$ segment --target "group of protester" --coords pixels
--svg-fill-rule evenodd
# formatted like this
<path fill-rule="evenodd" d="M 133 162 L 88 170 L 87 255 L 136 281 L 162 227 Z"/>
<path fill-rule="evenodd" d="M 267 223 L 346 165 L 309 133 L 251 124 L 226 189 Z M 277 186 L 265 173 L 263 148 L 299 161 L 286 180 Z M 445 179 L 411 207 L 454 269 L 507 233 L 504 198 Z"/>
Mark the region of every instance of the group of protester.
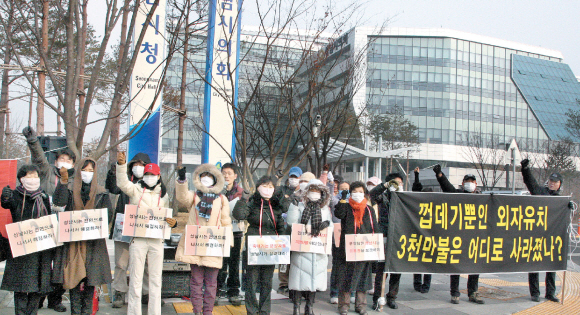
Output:
<path fill-rule="evenodd" d="M 330 274 L 330 303 L 337 304 L 339 314 L 347 314 L 352 302 L 358 314 L 367 314 L 366 293 L 373 290 L 373 309 L 380 310 L 384 304 L 395 310 L 401 274 L 391 273 L 387 288 L 383 289 L 387 276 L 384 261 L 346 261 L 345 234 L 383 233 L 386 245 L 392 194 L 404 190 L 404 176 L 398 173 L 388 174 L 383 183 L 376 177 L 349 183 L 325 169 L 319 178 L 296 167 L 291 168 L 284 185 L 276 186 L 280 178 L 264 176 L 257 180 L 254 193 L 245 192 L 238 183 L 238 167 L 230 162 L 219 169 L 207 163 L 196 168 L 191 177 L 194 191 L 188 189 L 187 169 L 177 169 L 176 198 L 180 205 L 188 209 L 187 225 L 225 227 L 240 226 L 230 236 L 233 241 L 229 257 L 186 255 L 184 236 L 177 247 L 175 260 L 190 264 L 190 296 L 194 314 L 211 314 L 218 298 L 228 298 L 233 305 L 240 305 L 243 299 L 248 314 L 269 314 L 271 310 L 271 294 L 275 265 L 248 265 L 248 251 L 243 249 L 250 235 L 288 235 L 293 222 L 308 225 L 312 236 L 318 236 L 324 230 L 340 222 L 342 229 L 339 246 L 332 245 L 332 270 Z M 91 314 L 95 287 L 111 282 L 115 292 L 113 306 L 120 309 L 128 298 L 127 314 L 142 314 L 142 304 L 147 304 L 149 315 L 161 314 L 161 292 L 164 239 L 133 237 L 130 243 L 114 241 L 115 267 L 113 280 L 105 239 L 71 242 L 56 248 L 13 258 L 8 256 L 1 289 L 14 292 L 15 314 L 35 314 L 43 304 L 44 296 L 48 295 L 48 307 L 60 312 L 68 310 L 62 304 L 62 294 L 69 289 L 71 314 Z M 140 207 L 169 207 L 168 195 L 157 164 L 152 163 L 146 154 L 138 153 L 129 162 L 122 152 L 108 173 L 105 187 L 101 187 L 93 178 L 98 166 L 94 160 L 86 158 L 78 162 L 70 150 L 59 150 L 55 165 L 49 164 L 33 130 L 29 126 L 23 130 L 32 155 L 32 164 L 22 166 L 17 172 L 18 186 L 2 188 L 1 206 L 11 211 L 13 223 L 65 211 L 107 208 L 112 219 L 119 213 L 124 213 L 125 205 L 136 205 Z M 327 291 L 329 257 L 324 254 L 292 252 L 289 266 L 279 266 L 280 293 L 288 293 L 293 304 L 293 314 L 313 315 L 316 292 Z M 533 195 L 559 195 L 563 178 L 558 174 L 551 174 L 546 187 L 540 186 L 531 174 L 528 159 L 521 162 L 524 181 Z M 479 193 L 475 175 L 465 175 L 459 189 L 455 189 L 437 164 L 433 169 L 443 193 Z M 485 303 L 478 293 L 478 275 L 469 275 L 467 286 L 469 301 L 479 304 Z M 413 276 L 413 286 L 418 292 L 429 293 L 431 274 Z M 555 273 L 546 273 L 546 298 L 555 302 Z M 450 275 L 451 303 L 459 304 L 459 275 Z M 529 273 L 531 300 L 539 301 L 538 273 Z M 433 191 L 422 187 L 419 177 L 420 169 L 416 167 L 412 192 Z M 178 225 L 174 218 L 166 218 L 167 225 L 172 229 Z M 119 195 L 114 210 L 108 194 Z M 239 273 L 240 257 L 243 273 L 241 283 Z M 300 306 L 303 299 L 306 303 L 303 313 Z M 244 299 L 240 295 L 240 286 L 245 292 Z M 235 200 L 235 208 L 229 208 Z"/>

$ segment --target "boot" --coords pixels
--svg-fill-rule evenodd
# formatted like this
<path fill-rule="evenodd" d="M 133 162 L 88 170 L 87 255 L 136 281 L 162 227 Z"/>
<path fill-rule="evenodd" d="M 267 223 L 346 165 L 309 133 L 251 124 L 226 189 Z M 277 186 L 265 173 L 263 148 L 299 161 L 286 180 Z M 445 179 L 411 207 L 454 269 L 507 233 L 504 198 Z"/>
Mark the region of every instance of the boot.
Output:
<path fill-rule="evenodd" d="M 125 302 L 125 294 L 127 293 L 123 292 L 115 291 L 114 297 L 114 301 L 112 307 L 115 308 L 122 308 Z"/>
<path fill-rule="evenodd" d="M 298 315 L 300 314 L 301 296 L 300 291 L 294 291 L 293 289 L 291 296 L 292 294 L 293 308 L 293 315 Z"/>
<path fill-rule="evenodd" d="M 80 289 L 80 285 L 69 291 L 70 303 L 71 311 L 71 315 L 81 315 L 82 313 L 82 293 Z"/>
<path fill-rule="evenodd" d="M 306 303 L 304 315 L 314 315 L 313 305 L 314 305 L 315 300 L 315 296 L 316 292 L 306 292 L 305 295 Z"/>

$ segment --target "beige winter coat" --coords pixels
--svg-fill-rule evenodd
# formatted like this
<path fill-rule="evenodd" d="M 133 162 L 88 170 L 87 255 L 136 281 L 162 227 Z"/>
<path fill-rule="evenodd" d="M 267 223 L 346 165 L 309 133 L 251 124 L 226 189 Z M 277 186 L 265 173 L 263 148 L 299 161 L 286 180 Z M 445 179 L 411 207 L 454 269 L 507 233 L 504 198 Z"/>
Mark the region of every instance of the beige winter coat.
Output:
<path fill-rule="evenodd" d="M 179 203 L 189 209 L 189 215 L 187 225 L 213 226 L 232 227 L 228 198 L 220 194 L 223 189 L 225 182 L 221 173 L 214 165 L 208 164 L 203 164 L 196 169 L 193 175 L 193 182 L 195 189 L 205 193 L 210 193 L 219 194 L 221 195 L 213 201 L 212 211 L 209 220 L 199 217 L 196 207 L 200 200 L 196 193 L 188 190 L 187 182 L 183 183 L 176 182 L 176 197 Z M 182 262 L 201 266 L 222 269 L 223 257 L 202 256 L 184 255 L 185 245 L 185 238 L 183 234 L 177 249 L 175 260 Z M 210 188 L 203 186 L 200 181 L 200 175 L 205 172 L 208 172 L 214 176 L 216 180 L 216 184 Z M 230 235 L 228 235 L 231 241 L 231 246 L 233 246 L 233 235 L 230 228 Z"/>
<path fill-rule="evenodd" d="M 129 180 L 127 174 L 127 163 L 116 166 L 116 181 L 117 185 L 130 199 L 130 204 L 148 207 L 158 207 L 169 208 L 168 194 L 160 198 L 161 190 L 161 185 L 157 185 L 153 190 L 146 189 L 139 183 L 134 183 Z"/>

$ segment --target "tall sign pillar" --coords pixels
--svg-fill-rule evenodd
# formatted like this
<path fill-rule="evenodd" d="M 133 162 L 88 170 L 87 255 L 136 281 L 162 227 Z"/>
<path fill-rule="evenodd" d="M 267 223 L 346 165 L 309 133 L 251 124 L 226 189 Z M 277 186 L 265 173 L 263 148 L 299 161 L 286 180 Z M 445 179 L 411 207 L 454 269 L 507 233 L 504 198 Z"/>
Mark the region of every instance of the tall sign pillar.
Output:
<path fill-rule="evenodd" d="M 243 0 L 210 0 L 206 68 L 205 78 L 206 82 L 204 94 L 204 111 L 203 115 L 204 129 L 202 147 L 202 163 L 209 163 L 217 165 L 222 165 L 231 161 L 235 156 L 235 113 L 238 102 L 238 72 L 241 25 L 241 8 Z"/>
<path fill-rule="evenodd" d="M 161 120 L 162 88 L 161 79 L 165 61 L 165 32 L 166 0 L 158 0 L 158 5 L 152 16 L 144 38 L 140 47 L 133 47 L 138 55 L 131 78 L 130 93 L 131 105 L 130 103 L 129 128 L 128 132 L 137 134 L 128 142 L 128 159 L 132 158 L 135 154 L 140 152 L 148 154 L 153 163 L 159 163 L 160 138 Z M 133 45 L 137 42 L 148 16 L 156 0 L 141 0 L 136 19 L 136 23 L 132 41 Z"/>

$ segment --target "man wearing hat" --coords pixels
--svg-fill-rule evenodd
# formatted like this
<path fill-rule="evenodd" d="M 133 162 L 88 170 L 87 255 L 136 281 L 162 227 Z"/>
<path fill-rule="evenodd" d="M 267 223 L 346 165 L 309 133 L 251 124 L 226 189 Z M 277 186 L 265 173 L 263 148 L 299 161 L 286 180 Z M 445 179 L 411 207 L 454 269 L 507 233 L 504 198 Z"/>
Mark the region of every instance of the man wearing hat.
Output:
<path fill-rule="evenodd" d="M 441 166 L 438 164 L 433 167 L 437 179 L 443 192 L 452 193 L 482 193 L 477 188 L 477 183 L 475 175 L 471 174 L 465 175 L 462 182 L 462 189 L 456 189 L 449 181 L 445 175 L 441 172 Z M 469 301 L 478 304 L 485 304 L 484 300 L 479 297 L 478 288 L 478 284 L 479 274 L 468 275 L 467 287 L 468 291 Z M 450 282 L 451 304 L 459 304 L 459 298 L 460 294 L 459 289 L 460 275 L 450 275 Z"/>
<path fill-rule="evenodd" d="M 549 176 L 546 187 L 540 187 L 531 172 L 528 159 L 521 160 L 521 170 L 524 183 L 532 195 L 540 195 L 559 196 L 562 188 L 562 176 L 558 173 L 554 173 Z M 559 302 L 559 299 L 555 295 L 556 287 L 555 282 L 556 272 L 547 272 L 545 278 L 546 295 L 545 296 L 546 299 L 554 302 Z M 540 302 L 539 273 L 529 273 L 528 277 L 531 300 L 535 302 Z"/>

